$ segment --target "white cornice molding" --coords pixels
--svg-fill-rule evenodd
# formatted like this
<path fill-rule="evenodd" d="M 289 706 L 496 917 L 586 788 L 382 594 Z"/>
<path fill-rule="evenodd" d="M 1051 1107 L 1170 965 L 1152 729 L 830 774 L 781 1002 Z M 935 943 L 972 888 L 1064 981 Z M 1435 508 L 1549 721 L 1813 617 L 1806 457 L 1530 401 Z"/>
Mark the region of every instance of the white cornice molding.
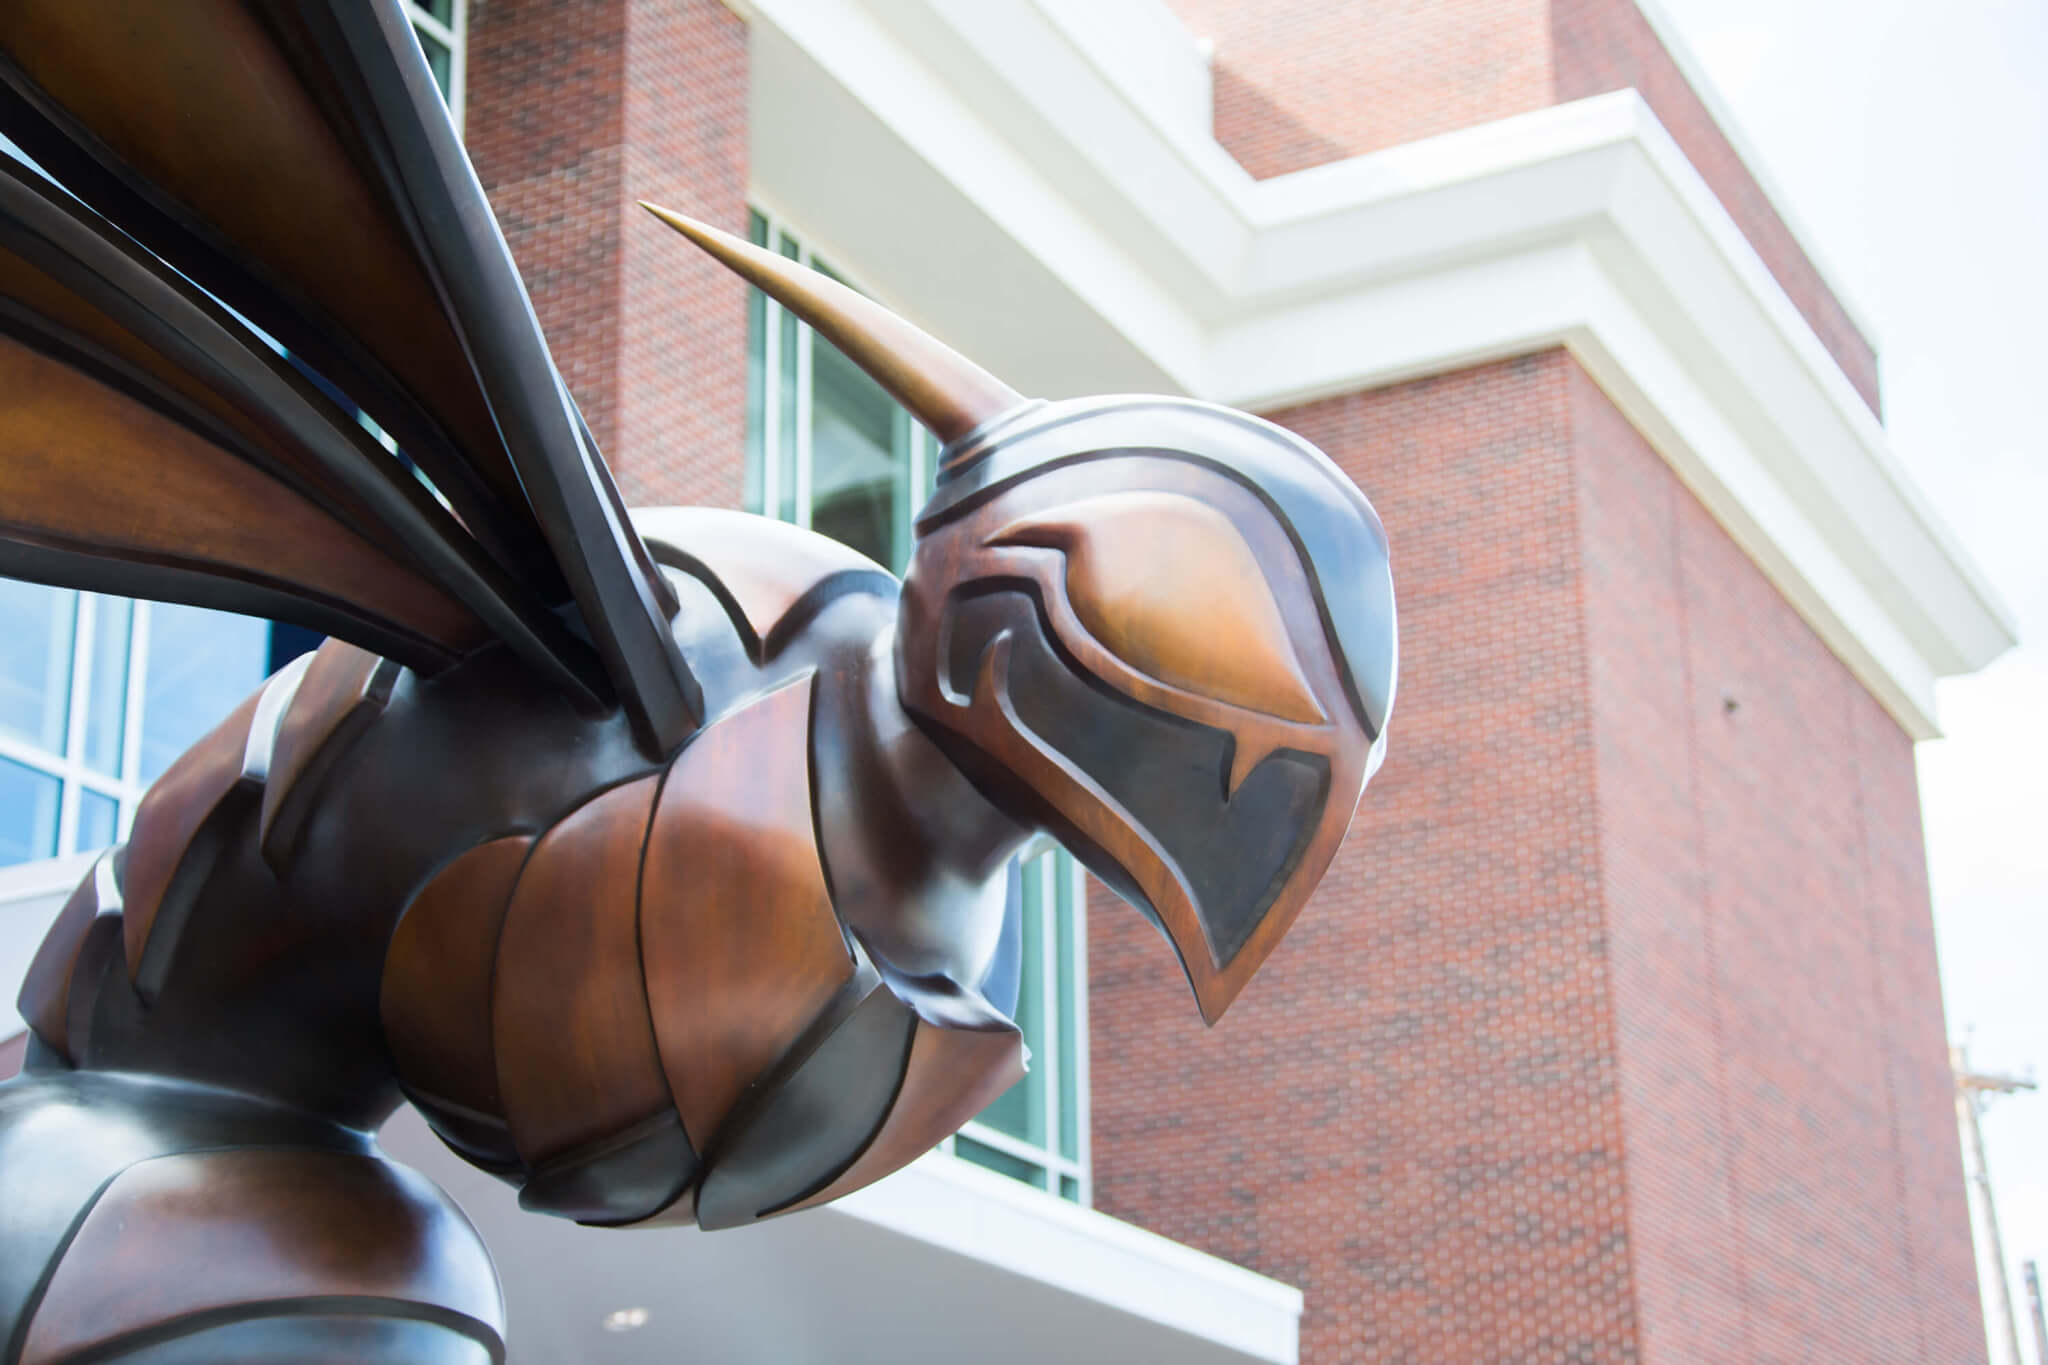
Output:
<path fill-rule="evenodd" d="M 1865 340 L 1875 350 L 1882 354 L 1881 338 L 1873 320 L 1796 209 L 1793 197 L 1784 191 L 1709 73 L 1663 0 L 1634 0 L 1635 6 L 1729 145 L 1821 280 Z"/>
<path fill-rule="evenodd" d="M 951 1253 L 965 1262 L 1050 1287 L 1235 1354 L 1245 1361 L 1288 1365 L 1297 1360 L 1304 1295 L 1298 1289 L 1145 1230 L 1051 1196 L 956 1157 L 931 1152 L 893 1176 L 829 1206 L 837 1214 Z"/>
<path fill-rule="evenodd" d="M 1026 390 L 1049 396 L 1128 389 L 1186 393 L 1261 410 L 1559 345 L 1567 346 L 1837 654 L 1916 739 L 1935 735 L 1934 679 L 1981 668 L 2014 642 L 2013 620 L 1901 471 L 1878 422 L 1706 184 L 1637 93 L 1618 92 L 1271 179 L 1255 182 L 1184 112 L 1188 73 L 1153 69 L 1136 88 L 1120 79 L 1115 33 L 1064 0 L 753 0 L 750 136 L 755 194 L 888 301 Z M 1191 44 L 1158 60 L 1201 60 Z"/>

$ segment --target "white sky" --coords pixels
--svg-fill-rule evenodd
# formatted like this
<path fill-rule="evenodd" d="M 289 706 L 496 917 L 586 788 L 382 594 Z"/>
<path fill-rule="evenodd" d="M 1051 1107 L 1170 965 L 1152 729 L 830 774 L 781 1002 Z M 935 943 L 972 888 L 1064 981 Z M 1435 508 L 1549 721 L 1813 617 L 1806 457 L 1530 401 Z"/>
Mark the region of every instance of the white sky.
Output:
<path fill-rule="evenodd" d="M 1979 1070 L 2048 1072 L 2048 441 L 2043 434 L 2048 288 L 2048 4 L 2025 0 L 1662 0 L 1831 271 L 1876 329 L 1887 423 L 1899 456 L 2017 615 L 2023 645 L 1978 675 L 1942 683 L 1937 701 L 1946 738 L 1920 746 L 1920 775 L 1949 1026 Z M 2048 1095 L 2021 1095 L 1995 1102 L 1984 1124 L 2026 1357 L 2033 1356 L 2017 1265 L 2032 1257 L 2048 1272 Z"/>

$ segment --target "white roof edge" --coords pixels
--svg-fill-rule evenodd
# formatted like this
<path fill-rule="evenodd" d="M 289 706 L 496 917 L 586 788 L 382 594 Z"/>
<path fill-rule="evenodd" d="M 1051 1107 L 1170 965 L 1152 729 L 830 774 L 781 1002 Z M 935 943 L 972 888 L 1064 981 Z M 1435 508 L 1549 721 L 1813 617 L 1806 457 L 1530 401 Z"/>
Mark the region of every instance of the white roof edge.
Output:
<path fill-rule="evenodd" d="M 934 1151 L 885 1180 L 827 1206 L 826 1212 L 879 1226 L 1008 1273 L 1053 1286 L 1117 1310 L 1266 1361 L 1294 1362 L 1304 1294 L 1298 1289 L 1103 1214 L 1057 1198 L 953 1156 Z"/>
<path fill-rule="evenodd" d="M 970 8 L 920 0 L 754 0 L 754 190 L 897 306 L 1020 386 L 1053 396 L 1082 391 L 1175 390 L 1255 408 L 1365 388 L 1554 345 L 1569 346 L 1674 467 L 1826 641 L 1916 739 L 1935 735 L 1933 679 L 1978 669 L 2016 642 L 2012 616 L 1901 470 L 1886 433 L 1724 207 L 1636 91 L 1616 92 L 1257 182 L 1213 144 L 1160 121 L 1062 27 L 1063 7 L 1043 0 L 984 0 Z"/>
<path fill-rule="evenodd" d="M 1702 229 L 1713 234 L 1720 253 L 1743 278 L 1758 308 L 1767 311 L 1778 335 L 1795 350 L 1813 385 L 1823 392 L 1839 419 L 1851 430 L 1867 462 L 1867 469 L 1908 511 L 1919 529 L 1932 538 L 1982 612 L 1996 619 L 2016 639 L 2016 619 L 1900 462 L 1880 419 L 1863 400 L 1742 231 L 1646 103 L 1637 97 L 1638 140 L 1674 194 L 1684 197 Z"/>
<path fill-rule="evenodd" d="M 1662 0 L 1634 0 L 1638 10 L 1766 199 L 1820 278 L 1874 352 L 1881 352 L 1880 339 L 1871 317 L 1837 271 L 1793 207 L 1793 198 L 1780 187 L 1729 105 Z"/>

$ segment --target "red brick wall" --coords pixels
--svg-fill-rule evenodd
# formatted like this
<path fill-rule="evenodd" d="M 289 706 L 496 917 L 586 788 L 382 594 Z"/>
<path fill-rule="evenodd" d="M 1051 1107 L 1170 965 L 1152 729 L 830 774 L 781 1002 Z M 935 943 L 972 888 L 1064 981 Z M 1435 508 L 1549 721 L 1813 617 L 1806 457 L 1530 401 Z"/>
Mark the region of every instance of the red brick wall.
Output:
<path fill-rule="evenodd" d="M 1570 359 L 1558 351 L 1292 410 L 1279 418 L 1329 450 L 1374 497 L 1392 537 L 1403 617 L 1403 675 L 1390 755 L 1322 892 L 1229 1017 L 1205 1035 L 1158 937 L 1137 916 L 1104 900 L 1091 921 L 1095 1176 L 1099 1207 L 1304 1288 L 1303 1360 L 1966 1360 L 1984 1353 L 1952 1117 L 1910 742 Z"/>
<path fill-rule="evenodd" d="M 638 504 L 741 504 L 746 432 L 746 290 L 742 282 L 636 206 L 638 198 L 664 204 L 742 236 L 747 232 L 747 40 L 745 24 L 720 0 L 634 0 L 627 53 L 624 265 L 620 314 L 623 406 L 619 436 L 628 498 Z"/>
<path fill-rule="evenodd" d="M 1217 140 L 1256 177 L 1264 178 L 1543 107 L 1553 102 L 1547 0 L 1410 0 L 1365 4 L 1350 0 L 1167 0 L 1192 33 L 1213 41 L 1214 128 Z"/>
<path fill-rule="evenodd" d="M 1844 309 L 1650 27 L 1633 0 L 1549 0 L 1557 103 L 1631 87 L 1640 93 L 1750 241 L 1771 272 L 1874 412 L 1880 407 L 1876 351 Z"/>
<path fill-rule="evenodd" d="M 1215 137 L 1254 177 L 1265 178 L 1605 92 L 1636 87 L 1736 221 L 1792 301 L 1874 411 L 1880 404 L 1875 354 L 1631 0 L 1418 0 L 1365 4 L 1350 0 L 1168 0 L 1193 33 L 1212 39 Z"/>
<path fill-rule="evenodd" d="M 745 439 L 745 294 L 738 281 L 636 207 L 646 197 L 740 233 L 746 229 L 746 27 L 720 0 L 472 0 L 466 141 L 524 275 L 554 353 L 630 503 L 739 503 Z"/>
<path fill-rule="evenodd" d="M 521 271 L 558 362 L 601 447 L 610 450 L 617 423 L 620 157 L 623 122 L 620 71 L 625 41 L 621 0 L 479 0 L 471 4 L 464 140 Z"/>
<path fill-rule="evenodd" d="M 1911 743 L 1576 366 L 1573 405 L 1585 547 L 1586 616 L 1623 1129 L 1628 1153 L 1629 1235 L 1646 1360 L 1808 1359 L 1824 1343 L 1829 1357 L 1862 1361 L 1983 1359 L 1984 1347 L 1951 1103 Z"/>
<path fill-rule="evenodd" d="M 1094 1184 L 1099 1208 L 1304 1288 L 1304 1361 L 1618 1360 L 1637 1339 L 1626 1258 L 1624 1176 L 1599 882 L 1598 830 L 1569 398 L 1573 362 L 1555 352 L 1288 411 L 1282 420 L 1331 452 L 1371 494 L 1394 542 L 1403 624 L 1403 675 L 1388 759 L 1317 899 L 1218 1028 L 1205 1033 L 1166 947 L 1134 912 L 1097 903 L 1090 927 Z"/>

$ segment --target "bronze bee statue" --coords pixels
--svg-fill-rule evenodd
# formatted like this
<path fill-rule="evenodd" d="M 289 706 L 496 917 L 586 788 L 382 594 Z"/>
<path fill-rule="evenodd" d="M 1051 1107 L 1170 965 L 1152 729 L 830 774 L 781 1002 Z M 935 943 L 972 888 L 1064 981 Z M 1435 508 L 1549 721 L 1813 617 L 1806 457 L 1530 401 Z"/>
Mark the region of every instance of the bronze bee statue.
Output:
<path fill-rule="evenodd" d="M 1047 832 L 1162 931 L 1211 1023 L 1271 953 L 1329 863 L 1381 753 L 1397 663 L 1385 537 L 1368 502 L 1325 455 L 1261 419 L 1179 398 L 1033 402 L 865 298 L 709 227 L 655 212 L 844 349 L 944 443 L 905 579 L 810 532 L 735 512 L 671 508 L 630 516 L 551 358 L 497 225 L 395 0 L 13 0 L 0 10 L 0 128 L 24 158 L 0 160 L 0 575 L 271 616 L 333 637 L 271 679 L 169 769 L 58 916 L 19 998 L 33 1031 L 22 1074 L 0 1086 L 0 1361 L 502 1360 L 503 1305 L 486 1249 L 444 1194 L 379 1153 L 371 1134 L 407 1101 L 460 1156 L 516 1185 L 524 1207 L 593 1224 L 733 1226 L 834 1199 L 905 1165 L 1001 1094 L 1026 1067 L 1002 939 L 1007 863 L 1028 838 Z"/>

